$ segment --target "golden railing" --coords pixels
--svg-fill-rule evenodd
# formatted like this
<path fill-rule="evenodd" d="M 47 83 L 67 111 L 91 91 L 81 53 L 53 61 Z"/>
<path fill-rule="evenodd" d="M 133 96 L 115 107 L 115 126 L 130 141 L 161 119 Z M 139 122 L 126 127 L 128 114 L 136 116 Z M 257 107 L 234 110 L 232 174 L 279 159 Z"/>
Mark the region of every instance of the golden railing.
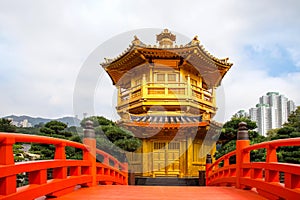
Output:
<path fill-rule="evenodd" d="M 146 99 L 161 101 L 176 101 L 181 102 L 190 101 L 208 108 L 214 109 L 215 106 L 213 100 L 214 97 L 211 91 L 202 88 L 198 86 L 193 85 L 189 85 L 186 83 L 181 82 L 177 83 L 157 83 L 150 82 L 138 85 L 130 88 L 126 90 L 119 91 L 118 104 L 119 108 L 129 104 L 132 105 L 136 103 L 142 103 L 138 100 L 148 100 Z"/>

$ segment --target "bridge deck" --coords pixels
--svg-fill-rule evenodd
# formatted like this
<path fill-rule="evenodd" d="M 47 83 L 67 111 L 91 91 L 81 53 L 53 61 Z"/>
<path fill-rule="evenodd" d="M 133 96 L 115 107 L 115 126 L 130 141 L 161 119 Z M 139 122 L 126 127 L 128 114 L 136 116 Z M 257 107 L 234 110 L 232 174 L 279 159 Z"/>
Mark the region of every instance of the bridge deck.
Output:
<path fill-rule="evenodd" d="M 63 200 L 83 199 L 104 200 L 106 199 L 111 200 L 128 200 L 126 199 L 135 200 L 152 200 L 156 199 L 163 200 L 171 199 L 174 200 L 191 199 L 195 200 L 199 199 L 204 200 L 208 199 L 211 200 L 216 200 L 220 199 L 225 200 L 237 199 L 242 200 L 261 199 L 265 199 L 253 191 L 248 191 L 236 189 L 232 187 L 196 187 L 187 186 L 189 187 L 175 186 L 132 186 L 110 185 L 103 185 L 89 188 L 83 188 L 73 192 L 65 195 L 56 199 Z"/>

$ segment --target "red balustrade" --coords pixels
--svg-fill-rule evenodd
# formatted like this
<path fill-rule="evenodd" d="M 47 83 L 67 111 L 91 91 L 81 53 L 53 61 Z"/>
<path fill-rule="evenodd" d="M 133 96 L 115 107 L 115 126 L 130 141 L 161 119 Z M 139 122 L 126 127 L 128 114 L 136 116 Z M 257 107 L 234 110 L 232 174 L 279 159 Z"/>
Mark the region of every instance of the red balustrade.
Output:
<path fill-rule="evenodd" d="M 277 161 L 277 157 L 276 148 L 284 146 L 300 146 L 300 138 L 282 139 L 255 144 L 250 146 L 246 128 L 246 123 L 240 123 L 239 126 L 238 138 L 236 142 L 236 150 L 229 153 L 223 156 L 211 164 L 210 155 L 207 159 L 206 170 L 206 186 L 234 186 L 240 189 L 252 189 L 257 191 L 261 195 L 270 199 L 300 199 L 300 165 L 298 164 L 281 163 Z M 250 162 L 250 152 L 259 149 L 266 149 L 266 162 Z M 236 156 L 236 160 L 235 164 L 230 164 L 229 159 L 234 156 Z M 283 183 L 280 183 L 280 173 L 283 174 L 284 179 Z"/>
<path fill-rule="evenodd" d="M 0 199 L 33 199 L 42 196 L 47 196 L 54 197 L 59 196 L 74 190 L 75 186 L 87 187 L 99 184 L 118 184 L 127 185 L 128 173 L 128 164 L 120 162 L 112 156 L 96 148 L 96 142 L 94 138 L 89 137 L 84 139 L 83 144 L 61 139 L 47 137 L 43 136 L 9 133 L 0 133 Z M 18 142 L 45 144 L 50 144 L 55 146 L 55 154 L 53 160 L 45 160 L 21 162 L 14 162 L 13 145 Z M 66 159 L 65 148 L 67 146 L 83 150 L 83 160 L 74 160 Z M 16 179 L 17 174 L 28 173 L 28 185 L 19 187 L 17 187 Z M 101 163 L 96 161 L 96 154 L 100 154 L 105 160 Z M 53 169 L 52 175 L 53 179 L 47 180 L 47 170 Z"/>

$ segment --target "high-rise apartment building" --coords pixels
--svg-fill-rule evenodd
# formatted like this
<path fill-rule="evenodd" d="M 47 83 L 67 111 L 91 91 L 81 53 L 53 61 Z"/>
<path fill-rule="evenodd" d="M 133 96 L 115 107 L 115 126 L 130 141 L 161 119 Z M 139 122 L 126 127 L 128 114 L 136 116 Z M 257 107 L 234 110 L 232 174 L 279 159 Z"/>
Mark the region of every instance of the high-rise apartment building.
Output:
<path fill-rule="evenodd" d="M 287 122 L 288 117 L 291 112 L 296 110 L 296 108 L 295 104 L 292 100 L 288 100 L 284 95 L 281 95 L 277 92 L 268 92 L 267 94 L 259 98 L 259 104 L 257 104 L 255 108 L 250 108 L 249 111 L 250 118 L 252 121 L 256 121 L 258 128 L 258 132 L 262 135 L 266 136 L 267 131 L 271 129 L 279 128 L 286 122 Z"/>
<path fill-rule="evenodd" d="M 294 102 L 292 100 L 288 100 L 287 103 L 287 109 L 288 113 L 292 113 L 291 112 L 296 110 L 296 106 Z"/>

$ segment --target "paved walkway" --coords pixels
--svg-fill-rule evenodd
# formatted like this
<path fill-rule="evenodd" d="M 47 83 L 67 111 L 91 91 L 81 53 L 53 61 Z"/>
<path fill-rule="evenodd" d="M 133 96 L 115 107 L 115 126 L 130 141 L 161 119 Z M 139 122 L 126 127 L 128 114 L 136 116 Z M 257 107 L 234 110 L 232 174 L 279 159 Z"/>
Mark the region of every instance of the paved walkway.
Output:
<path fill-rule="evenodd" d="M 103 185 L 89 188 L 83 188 L 73 192 L 65 195 L 56 199 L 63 200 L 83 199 L 86 200 L 151 200 L 205 200 L 236 200 L 236 199 L 240 200 L 265 199 L 252 191 L 239 190 L 232 187 L 207 187 L 185 186 L 133 186 L 111 185 Z"/>

